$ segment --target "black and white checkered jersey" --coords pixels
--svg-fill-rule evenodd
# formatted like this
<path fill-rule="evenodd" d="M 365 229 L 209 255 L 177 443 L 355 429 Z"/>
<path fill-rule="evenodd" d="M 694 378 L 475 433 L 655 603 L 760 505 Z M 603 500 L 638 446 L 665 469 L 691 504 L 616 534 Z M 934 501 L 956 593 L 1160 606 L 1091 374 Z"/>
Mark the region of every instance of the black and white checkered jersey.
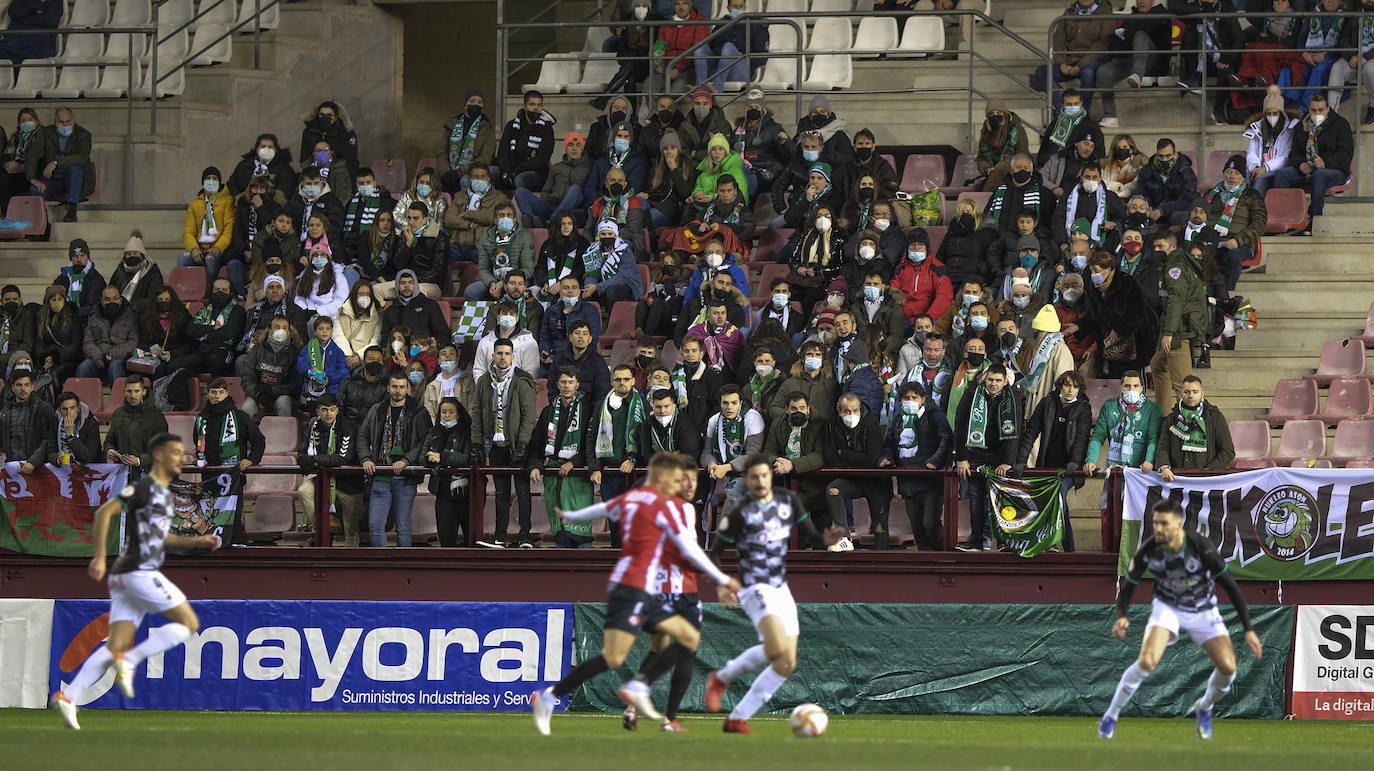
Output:
<path fill-rule="evenodd" d="M 767 503 L 759 503 L 748 496 L 728 506 L 718 523 L 717 536 L 737 547 L 740 566 L 740 580 L 743 586 L 766 585 L 780 587 L 786 584 L 785 560 L 793 527 L 809 517 L 798 496 L 790 490 L 773 487 L 771 500 Z"/>
<path fill-rule="evenodd" d="M 110 573 L 125 573 L 141 570 L 159 570 L 163 563 L 165 554 L 165 543 L 174 515 L 174 510 L 171 491 L 150 476 L 145 476 L 136 483 L 123 489 L 118 497 L 126 512 L 124 527 L 124 543 L 120 554 L 110 569 Z"/>
<path fill-rule="evenodd" d="M 1177 609 L 1191 612 L 1204 611 L 1216 606 L 1215 584 L 1217 577 L 1226 572 L 1227 566 L 1209 540 L 1192 531 L 1186 531 L 1182 550 L 1175 554 L 1148 535 L 1129 564 L 1126 580 L 1138 584 L 1147 569 L 1155 576 L 1154 593 L 1156 598 Z"/>

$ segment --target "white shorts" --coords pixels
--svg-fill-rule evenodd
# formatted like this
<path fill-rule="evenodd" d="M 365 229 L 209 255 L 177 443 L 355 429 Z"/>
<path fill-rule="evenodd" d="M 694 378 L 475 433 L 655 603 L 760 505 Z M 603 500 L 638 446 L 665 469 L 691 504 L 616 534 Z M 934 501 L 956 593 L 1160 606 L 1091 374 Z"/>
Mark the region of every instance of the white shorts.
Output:
<path fill-rule="evenodd" d="M 1200 645 L 1216 637 L 1229 637 L 1229 632 L 1222 619 L 1219 609 L 1215 606 L 1207 610 L 1194 612 L 1182 610 L 1171 606 L 1156 598 L 1152 601 L 1152 610 L 1146 628 L 1161 627 L 1172 633 L 1168 645 L 1173 645 L 1178 639 L 1180 630 L 1186 630 L 1196 645 Z"/>
<path fill-rule="evenodd" d="M 146 614 L 164 612 L 188 601 L 183 592 L 159 571 L 140 571 L 109 575 L 107 582 L 111 604 L 109 622 L 128 621 L 136 625 L 140 624 Z"/>
<path fill-rule="evenodd" d="M 776 587 L 766 584 L 755 584 L 741 590 L 739 594 L 741 604 L 757 630 L 760 623 L 765 617 L 774 616 L 780 620 L 785 634 L 791 637 L 796 637 L 800 634 L 796 604 L 787 585 Z M 759 638 L 762 642 L 763 637 L 760 631 Z"/>

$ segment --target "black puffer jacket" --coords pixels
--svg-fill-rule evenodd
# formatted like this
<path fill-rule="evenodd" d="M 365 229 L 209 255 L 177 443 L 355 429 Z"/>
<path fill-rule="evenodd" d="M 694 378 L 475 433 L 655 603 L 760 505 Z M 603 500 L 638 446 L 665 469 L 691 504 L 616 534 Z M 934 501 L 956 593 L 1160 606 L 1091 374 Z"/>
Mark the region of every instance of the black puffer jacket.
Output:
<path fill-rule="evenodd" d="M 1027 466 L 1032 447 L 1038 439 L 1040 443 L 1036 466 L 1047 466 L 1047 445 L 1057 423 L 1064 422 L 1067 462 L 1061 467 L 1066 471 L 1075 471 L 1084 463 L 1087 447 L 1092 431 L 1092 420 L 1091 407 L 1087 399 L 1081 396 L 1066 406 L 1056 391 L 1044 398 L 1038 403 L 1026 423 L 1017 452 L 1017 460 L 1014 465 L 1015 473 L 1019 474 Z"/>
<path fill-rule="evenodd" d="M 988 284 L 996 270 L 988 262 L 989 247 L 997 238 L 999 232 L 993 227 L 975 228 L 970 221 L 973 215 L 962 215 L 951 220 L 947 234 L 940 246 L 936 258 L 945 265 L 946 274 L 953 286 L 960 286 L 967 281 L 977 281 L 984 286 Z"/>

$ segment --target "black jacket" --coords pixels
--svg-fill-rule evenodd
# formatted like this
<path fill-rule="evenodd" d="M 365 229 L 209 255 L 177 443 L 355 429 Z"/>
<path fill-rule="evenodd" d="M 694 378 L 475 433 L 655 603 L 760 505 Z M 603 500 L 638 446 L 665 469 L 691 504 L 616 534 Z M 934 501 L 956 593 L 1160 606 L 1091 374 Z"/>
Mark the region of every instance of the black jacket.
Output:
<path fill-rule="evenodd" d="M 1027 465 L 1032 447 L 1039 438 L 1040 444 L 1036 466 L 1046 466 L 1047 445 L 1056 423 L 1065 423 L 1065 438 L 1068 460 L 1062 468 L 1069 472 L 1076 471 L 1085 461 L 1087 447 L 1092 431 L 1092 410 L 1087 398 L 1081 394 L 1072 404 L 1064 405 L 1057 391 L 1040 400 L 1027 421 L 1018 448 L 1015 469 L 1018 475 Z"/>
<path fill-rule="evenodd" d="M 85 465 L 104 461 L 102 450 L 99 421 L 92 414 L 89 406 L 80 402 L 80 413 L 76 422 L 75 433 L 68 442 L 68 449 L 72 457 L 73 462 Z M 58 442 L 55 438 L 48 446 L 49 452 L 48 462 L 58 466 L 60 459 Z M 62 420 L 59 415 L 54 421 L 56 429 L 61 430 Z"/>
<path fill-rule="evenodd" d="M 379 467 L 389 466 L 391 462 L 387 447 L 382 446 L 390 402 L 386 399 L 371 406 L 358 432 L 358 461 L 362 463 L 370 460 Z M 409 466 L 423 465 L 422 446 L 432 424 L 428 411 L 421 406 L 418 400 L 408 398 L 403 408 L 408 412 L 409 422 L 406 431 L 406 443 L 404 447 L 404 459 Z M 418 483 L 418 478 L 409 476 L 408 481 Z"/>
<path fill-rule="evenodd" d="M 550 395 L 551 401 L 540 414 L 527 449 L 526 465 L 528 469 L 547 468 L 549 458 L 545 454 L 547 443 L 547 431 L 553 414 L 554 404 L 562 398 L 556 392 Z M 586 458 L 593 454 L 596 431 L 594 423 L 597 407 L 593 406 L 590 400 L 584 395 L 576 401 L 580 412 L 579 423 L 582 427 L 581 442 L 574 457 L 567 459 L 576 467 L 585 467 Z M 555 448 L 561 447 L 566 433 L 567 420 L 557 431 L 554 443 Z"/>
<path fill-rule="evenodd" d="M 917 443 L 915 455 L 904 459 L 900 455 L 900 444 L 903 422 L 900 415 L 894 415 L 889 423 L 884 442 L 882 458 L 890 460 L 899 468 L 924 468 L 929 465 L 942 470 L 950 465 L 953 452 L 953 435 L 946 416 L 946 410 L 931 399 L 927 399 L 925 409 L 915 427 Z M 938 481 L 928 477 L 908 476 L 897 476 L 897 490 L 899 494 L 905 496 L 929 491 Z"/>
<path fill-rule="evenodd" d="M 1205 11 L 1213 13 L 1235 13 L 1236 9 L 1230 0 L 1220 0 L 1213 6 L 1204 7 L 1198 0 L 1168 0 L 1167 10 L 1182 21 L 1186 27 L 1183 39 L 1185 43 L 1184 48 L 1197 48 L 1199 18 L 1187 18 Z M 1219 49 L 1233 52 L 1220 54 L 1221 61 L 1235 68 L 1241 56 L 1239 51 L 1245 47 L 1246 37 L 1240 27 L 1238 17 L 1216 19 L 1216 39 L 1208 45 Z M 1188 62 L 1187 72 L 1196 73 L 1196 54 L 1183 56 Z M 1255 27 L 1262 27 L 1266 19 L 1255 19 Z M 1311 5 L 1316 5 L 1321 0 L 1315 0 Z M 1294 3 L 1296 7 L 1302 4 Z"/>
<path fill-rule="evenodd" d="M 281 396 L 294 396 L 300 393 L 302 382 L 296 366 L 300 349 L 288 342 L 275 350 L 269 342 L 262 341 L 246 354 L 248 362 L 245 373 L 241 380 L 241 385 L 245 395 L 257 402 L 263 409 L 267 409 L 272 401 Z"/>
<path fill-rule="evenodd" d="M 583 353 L 581 357 L 575 357 L 570 343 L 556 355 L 548 370 L 553 384 L 556 384 L 557 374 L 562 367 L 571 366 L 577 369 L 579 374 L 579 389 L 598 409 L 601 402 L 611 390 L 610 375 L 605 359 L 597 349 L 595 344 L 590 345 Z"/>
<path fill-rule="evenodd" d="M 371 407 L 387 399 L 387 376 L 384 370 L 374 381 L 368 381 L 361 366 L 352 371 L 341 385 L 337 395 L 341 409 L 341 417 L 354 426 L 360 426 Z"/>
<path fill-rule="evenodd" d="M 331 190 L 326 190 L 323 194 L 312 202 L 308 201 L 298 192 L 288 193 L 288 201 L 285 208 L 286 213 L 291 217 L 294 232 L 298 235 L 305 232 L 306 219 L 313 214 L 318 214 L 324 217 L 333 244 L 332 235 L 343 231 L 344 219 L 344 206 L 339 197 Z M 336 248 L 342 251 L 342 242 Z"/>
<path fill-rule="evenodd" d="M 823 455 L 827 466 L 855 468 L 876 468 L 883 451 L 883 432 L 877 419 L 867 406 L 860 405 L 860 421 L 853 430 L 846 427 L 837 411 L 830 416 L 824 427 Z M 890 483 L 887 477 L 859 477 L 854 480 L 862 485 L 875 490 Z"/>
<path fill-rule="evenodd" d="M 311 418 L 297 456 L 297 462 L 303 472 L 308 473 L 321 466 L 330 468 L 358 464 L 357 453 L 357 430 L 355 425 L 340 415 L 334 422 L 336 452 L 327 453 L 327 428 L 319 418 Z M 338 474 L 330 477 L 338 491 L 350 494 L 357 494 L 363 492 L 364 482 L 361 474 Z"/>
<path fill-rule="evenodd" d="M 32 352 L 35 364 L 40 368 L 43 364 L 45 357 L 49 356 L 53 358 L 55 367 L 67 363 L 75 363 L 83 358 L 82 338 L 83 326 L 82 322 L 75 312 L 75 306 L 67 306 L 74 308 L 65 331 L 55 324 L 46 325 L 38 324 L 36 344 Z"/>
<path fill-rule="evenodd" d="M 1109 190 L 1100 188 L 1105 197 L 1105 222 L 1115 222 L 1117 226 L 1110 230 L 1103 228 L 1100 233 L 1102 249 L 1112 253 L 1120 239 L 1122 221 L 1125 214 L 1125 205 L 1121 198 Z M 1065 193 L 1058 201 L 1051 225 L 1052 234 L 1055 244 L 1067 244 L 1069 240 L 1067 212 L 1066 208 L 1072 199 L 1072 185 L 1065 188 Z M 1077 210 L 1074 218 L 1085 218 L 1090 221 L 1096 213 L 1096 198 L 1080 191 L 1077 201 Z"/>
<path fill-rule="evenodd" d="M 137 314 L 146 309 L 156 295 L 160 293 L 165 284 L 163 276 L 158 265 L 154 262 L 148 271 L 139 281 L 131 295 L 125 294 L 126 299 Z M 130 271 L 122 263 L 112 274 L 109 279 L 108 284 L 117 287 L 123 295 L 127 286 L 137 273 L 137 270 Z"/>
<path fill-rule="evenodd" d="M 288 193 L 297 189 L 298 179 L 292 167 L 292 156 L 289 148 L 281 147 L 277 151 L 272 162 L 267 166 L 267 175 L 271 181 L 274 189 Z M 236 196 L 246 190 L 253 177 L 253 171 L 255 167 L 256 147 L 243 155 L 228 180 L 227 187 L 230 193 Z"/>
<path fill-rule="evenodd" d="M 4 455 L 7 462 L 26 461 L 38 466 L 46 463 L 55 441 L 56 419 L 54 407 L 49 403 L 32 395 L 26 402 L 17 405 L 9 398 L 0 403 L 0 455 Z"/>
<path fill-rule="evenodd" d="M 960 286 L 967 281 L 976 281 L 987 286 L 994 272 L 988 262 L 989 247 L 997 237 L 999 231 L 988 226 L 971 231 L 956 217 L 952 222 L 936 254 L 936 259 L 945 265 L 945 272 L 952 286 Z"/>
<path fill-rule="evenodd" d="M 152 460 L 147 443 L 158 434 L 167 432 L 168 428 L 165 416 L 149 399 L 137 407 L 121 406 L 113 412 L 103 446 L 104 453 L 113 450 L 123 455 L 136 455 L 144 469 L 150 467 Z"/>
<path fill-rule="evenodd" d="M 434 227 L 434 235 L 420 235 L 412 246 L 403 239 L 397 248 L 392 260 L 397 270 L 409 269 L 415 272 L 418 282 L 435 284 L 444 290 L 448 289 L 450 282 L 449 260 L 450 242 L 448 235 L 442 228 Z"/>
<path fill-rule="evenodd" d="M 265 197 L 262 205 L 254 208 L 250 196 L 242 195 L 236 199 L 236 212 L 231 243 L 228 253 L 231 258 L 248 262 L 250 258 L 245 256 L 245 252 L 250 252 L 258 235 L 267 231 L 277 216 L 285 210 L 284 197 L 279 200 L 273 193 Z M 250 232 L 250 223 L 254 229 Z"/>
<path fill-rule="evenodd" d="M 20 302 L 13 317 L 7 317 L 0 309 L 0 325 L 8 321 L 10 327 L 7 350 L 0 352 L 0 374 L 8 370 L 10 356 L 16 351 L 26 351 L 33 354 L 36 342 L 36 316 L 32 308 Z"/>
<path fill-rule="evenodd" d="M 1354 146 L 1352 131 L 1348 120 L 1331 110 L 1317 134 L 1317 155 L 1322 158 L 1326 168 L 1339 170 L 1349 176 L 1352 162 Z M 1309 117 L 1305 116 L 1294 129 L 1294 136 L 1287 163 L 1288 166 L 1296 169 L 1306 162 L 1306 142 Z"/>
<path fill-rule="evenodd" d="M 308 325 L 312 314 L 295 303 L 293 298 L 288 292 L 281 303 L 274 304 L 265 299 L 251 309 L 245 312 L 244 321 L 237 348 L 241 352 L 247 351 L 250 336 L 268 328 L 273 317 L 284 309 L 284 315 L 304 341 L 314 336 Z"/>
<path fill-rule="evenodd" d="M 1009 438 L 1002 438 L 996 421 L 1001 401 L 1005 399 L 1021 399 L 1022 395 L 1010 386 L 1005 387 L 996 397 L 989 397 L 988 404 L 989 417 L 986 435 L 986 449 L 970 448 L 967 444 L 971 408 L 975 392 L 982 385 L 969 387 L 964 393 L 956 414 L 954 429 L 955 461 L 968 461 L 973 468 L 985 464 L 996 467 L 1003 464 L 1012 465 L 1016 462 L 1023 426 L 1016 426 L 1017 435 Z"/>
<path fill-rule="evenodd" d="M 686 381 L 688 404 L 685 410 L 685 416 L 692 425 L 699 426 L 704 434 L 707 421 L 709 417 L 719 411 L 719 392 L 725 381 L 722 374 L 706 366 L 703 358 L 701 365 L 705 370 L 699 379 Z"/>
<path fill-rule="evenodd" d="M 507 178 L 511 178 L 520 173 L 533 170 L 547 172 L 555 145 L 553 127 L 556 121 L 550 113 L 543 111 L 532 119 L 522 109 L 506 124 L 497 146 L 496 164 Z"/>
<path fill-rule="evenodd" d="M 432 425 L 423 442 L 421 456 L 422 463 L 432 468 L 445 467 L 465 467 L 475 462 L 478 456 L 472 451 L 471 432 L 471 419 L 465 408 L 460 403 L 457 426 L 446 428 L 436 423 Z M 463 494 L 454 493 L 451 484 L 456 477 L 450 475 L 430 474 L 428 489 L 437 498 L 448 500 L 458 500 L 466 496 L 466 487 Z M 436 452 L 441 455 L 438 463 L 428 461 L 428 452 Z"/>
<path fill-rule="evenodd" d="M 222 403 L 223 407 L 207 403 L 200 413 L 200 417 L 205 419 L 204 434 L 204 458 L 206 465 L 214 466 L 221 465 L 225 459 L 221 456 L 221 438 L 223 434 L 223 424 L 230 410 L 236 415 L 238 428 L 242 433 L 238 440 L 241 453 L 238 460 L 250 460 L 255 464 L 261 463 L 265 449 L 265 438 L 256 424 L 246 413 L 235 407 L 231 398 L 226 398 Z M 202 436 L 193 434 L 191 445 L 195 446 Z"/>
<path fill-rule="evenodd" d="M 346 120 L 344 112 L 339 110 L 333 123 L 327 127 L 319 125 L 316 118 L 312 115 L 305 121 L 301 139 L 300 157 L 304 165 L 313 165 L 313 156 L 315 145 L 322 140 L 327 141 L 335 157 L 346 161 L 352 173 L 358 168 L 358 160 L 357 135 Z M 279 157 L 284 150 L 278 150 Z"/>
<path fill-rule="evenodd" d="M 411 330 L 412 336 L 419 333 L 427 333 L 437 341 L 448 341 L 452 335 L 449 320 L 444 318 L 442 310 L 436 301 L 422 294 L 417 288 L 409 302 L 403 303 L 398 299 L 391 302 L 382 314 L 381 340 L 390 340 L 391 331 L 396 327 L 403 325 Z"/>
<path fill-rule="evenodd" d="M 82 283 L 82 291 L 80 302 L 76 304 L 79 316 L 83 321 L 99 308 L 100 296 L 106 284 L 106 280 L 95 267 L 94 264 L 89 264 L 87 272 Z M 70 295 L 70 267 L 64 267 L 58 277 L 54 280 L 53 284 L 67 288 Z"/>
<path fill-rule="evenodd" d="M 198 342 L 202 354 L 209 354 L 211 349 L 219 348 L 233 350 L 244 333 L 248 315 L 241 306 L 231 300 L 229 316 L 224 325 L 218 328 L 213 325 L 213 315 L 210 323 L 196 323 L 193 316 L 187 328 L 187 335 Z"/>
<path fill-rule="evenodd" d="M 698 458 L 701 454 L 703 438 L 702 425 L 683 419 L 681 413 L 676 414 L 677 419 L 667 428 L 663 428 L 649 410 L 639 428 L 638 443 L 638 450 L 641 457 L 646 459 L 652 456 L 658 447 L 663 447 L 681 452 L 692 458 Z"/>

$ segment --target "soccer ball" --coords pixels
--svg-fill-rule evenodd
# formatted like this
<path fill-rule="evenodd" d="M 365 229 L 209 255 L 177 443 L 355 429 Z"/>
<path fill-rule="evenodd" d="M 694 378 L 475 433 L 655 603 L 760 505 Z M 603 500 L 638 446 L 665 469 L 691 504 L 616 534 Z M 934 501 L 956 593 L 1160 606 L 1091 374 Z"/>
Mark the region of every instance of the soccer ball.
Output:
<path fill-rule="evenodd" d="M 828 715 L 822 707 L 813 703 L 805 703 L 795 707 L 790 716 L 790 725 L 793 732 L 797 737 L 805 738 L 821 736 L 826 730 L 828 726 Z"/>

